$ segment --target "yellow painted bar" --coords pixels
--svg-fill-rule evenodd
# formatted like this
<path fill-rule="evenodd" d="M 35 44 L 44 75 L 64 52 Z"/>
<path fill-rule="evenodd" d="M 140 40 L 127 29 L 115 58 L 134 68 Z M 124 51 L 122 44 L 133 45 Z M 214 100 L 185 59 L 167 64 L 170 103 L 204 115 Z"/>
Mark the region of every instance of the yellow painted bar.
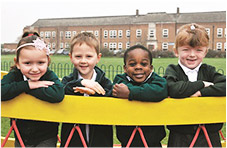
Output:
<path fill-rule="evenodd" d="M 1 71 L 1 78 L 2 80 L 3 76 L 7 74 L 9 72 L 5 71 Z"/>
<path fill-rule="evenodd" d="M 9 101 L 1 101 L 1 116 L 5 117 L 27 119 L 49 121 L 59 122 L 78 123 L 100 124 L 113 125 L 170 125 L 187 124 L 210 123 L 226 122 L 226 97 L 196 97 L 181 99 L 176 99 L 168 98 L 158 103 L 150 102 L 129 101 L 124 99 L 120 99 L 108 97 L 94 97 L 74 96 L 66 95 L 64 99 L 61 103 L 55 103 L 55 104 L 42 101 L 32 96 L 26 94 L 22 94 L 17 97 Z"/>

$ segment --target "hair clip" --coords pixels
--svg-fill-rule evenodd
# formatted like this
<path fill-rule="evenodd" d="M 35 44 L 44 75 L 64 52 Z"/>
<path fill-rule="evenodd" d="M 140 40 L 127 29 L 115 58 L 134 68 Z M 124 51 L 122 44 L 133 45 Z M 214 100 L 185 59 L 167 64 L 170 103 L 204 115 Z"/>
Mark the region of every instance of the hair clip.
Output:
<path fill-rule="evenodd" d="M 191 30 L 195 30 L 195 26 L 193 25 L 191 25 L 190 28 Z"/>
<path fill-rule="evenodd" d="M 28 34 L 28 36 L 27 37 L 35 35 L 33 34 Z"/>
<path fill-rule="evenodd" d="M 27 43 L 23 44 L 16 49 L 17 52 L 20 48 L 27 46 L 34 46 L 36 49 L 41 50 L 46 50 L 46 54 L 49 55 L 49 51 L 50 51 L 49 47 L 45 44 L 43 40 L 41 40 L 38 38 L 35 40 L 33 40 L 33 43 Z"/>

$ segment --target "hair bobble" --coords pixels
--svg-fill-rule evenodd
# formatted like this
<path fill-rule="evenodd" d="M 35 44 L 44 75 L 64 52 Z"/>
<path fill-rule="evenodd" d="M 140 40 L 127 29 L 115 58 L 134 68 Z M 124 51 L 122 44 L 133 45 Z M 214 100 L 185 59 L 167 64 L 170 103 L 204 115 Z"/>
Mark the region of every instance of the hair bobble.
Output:
<path fill-rule="evenodd" d="M 193 25 L 190 26 L 191 31 L 194 31 L 195 30 L 195 26 Z"/>

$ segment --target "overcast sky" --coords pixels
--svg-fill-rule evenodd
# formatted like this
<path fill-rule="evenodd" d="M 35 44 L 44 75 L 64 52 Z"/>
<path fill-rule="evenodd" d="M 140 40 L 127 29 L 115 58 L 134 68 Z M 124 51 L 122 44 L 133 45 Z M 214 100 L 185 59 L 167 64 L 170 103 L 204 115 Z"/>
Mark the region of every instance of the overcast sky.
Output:
<path fill-rule="evenodd" d="M 18 37 L 21 36 L 24 27 L 32 24 L 39 19 L 44 18 L 52 18 L 81 17 L 104 16 L 129 15 L 135 15 L 137 8 L 140 14 L 146 14 L 152 12 L 160 12 L 175 13 L 178 6 L 180 8 L 180 12 L 184 13 L 191 12 L 223 11 L 226 11 L 226 0 L 1 0 L 0 5 L 1 3 L 1 43 L 8 43 L 15 42 Z"/>

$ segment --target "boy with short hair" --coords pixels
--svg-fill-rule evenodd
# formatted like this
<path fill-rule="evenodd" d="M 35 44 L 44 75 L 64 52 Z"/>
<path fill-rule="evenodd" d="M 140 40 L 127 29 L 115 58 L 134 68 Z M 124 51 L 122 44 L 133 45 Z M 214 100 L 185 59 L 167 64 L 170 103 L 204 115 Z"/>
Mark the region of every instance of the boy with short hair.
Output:
<path fill-rule="evenodd" d="M 69 55 L 71 60 L 75 67 L 73 71 L 69 76 L 65 76 L 62 81 L 64 85 L 65 93 L 67 95 L 80 95 L 87 96 L 91 95 L 96 96 L 111 96 L 112 85 L 111 81 L 105 77 L 105 73 L 99 68 L 96 65 L 99 61 L 101 57 L 99 46 L 99 42 L 92 33 L 84 32 L 74 37 L 71 42 L 71 50 Z M 113 147 L 113 135 L 112 126 L 106 125 L 90 125 L 80 124 L 79 127 L 80 127 L 88 147 Z M 61 133 L 61 147 L 64 146 L 71 131 L 75 124 L 67 123 L 63 123 Z M 84 147 L 77 132 L 74 132 L 73 136 L 69 144 L 69 147 Z"/>
<path fill-rule="evenodd" d="M 179 58 L 178 65 L 170 64 L 167 68 L 164 77 L 167 79 L 169 96 L 174 98 L 178 98 L 206 96 L 226 96 L 226 77 L 220 73 L 216 72 L 215 67 L 206 64 L 202 64 L 202 60 L 206 55 L 208 51 L 209 41 L 209 37 L 206 31 L 205 27 L 193 23 L 184 25 L 180 28 L 176 37 L 175 46 L 175 53 Z M 170 131 L 169 139 L 168 143 L 168 147 L 189 147 L 197 130 L 200 125 L 174 125 L 172 126 L 167 126 Z M 208 133 L 213 147 L 221 147 L 219 132 L 223 124 L 219 123 L 220 124 L 205 124 Z M 207 141 L 203 132 L 200 133 L 194 147 L 208 147 Z"/>
<path fill-rule="evenodd" d="M 153 68 L 152 63 L 152 54 L 148 49 L 141 45 L 135 45 L 126 50 L 124 57 L 124 74 L 120 74 L 116 76 L 113 82 L 115 84 L 112 92 L 113 96 L 124 99 L 140 101 L 153 102 L 158 102 L 162 100 L 167 97 L 167 84 L 166 80 L 158 75 L 154 72 L 152 72 Z M 141 126 L 144 136 L 149 147 L 161 147 L 161 141 L 166 135 L 165 131 L 164 126 Z M 132 132 L 135 126 L 116 126 L 117 132 L 117 137 L 121 143 L 122 147 L 126 147 Z M 138 132 L 137 132 L 130 146 L 133 147 L 144 147 L 143 143 L 140 137 Z M 148 117 L 151 118 L 153 117 Z"/>

